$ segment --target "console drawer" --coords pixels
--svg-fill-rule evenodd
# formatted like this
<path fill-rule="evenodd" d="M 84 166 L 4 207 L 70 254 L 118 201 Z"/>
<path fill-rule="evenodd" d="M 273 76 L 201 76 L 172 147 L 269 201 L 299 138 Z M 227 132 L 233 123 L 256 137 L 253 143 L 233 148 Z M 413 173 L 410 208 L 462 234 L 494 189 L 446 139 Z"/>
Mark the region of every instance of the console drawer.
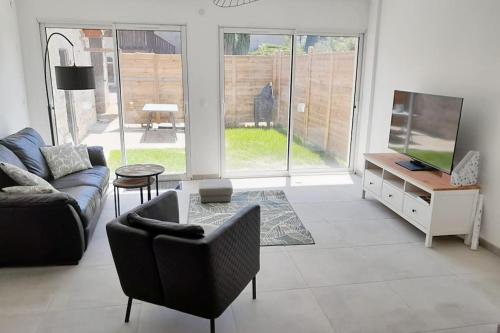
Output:
<path fill-rule="evenodd" d="M 382 188 L 382 200 L 386 203 L 391 206 L 395 209 L 399 211 L 402 211 L 403 207 L 403 200 L 404 194 L 403 190 L 398 188 L 391 184 L 387 181 L 383 181 Z"/>
<path fill-rule="evenodd" d="M 430 206 L 423 203 L 418 199 L 406 194 L 404 198 L 403 211 L 405 216 L 407 216 L 426 228 L 428 228 L 430 224 L 431 214 Z"/>
<path fill-rule="evenodd" d="M 376 195 L 378 197 L 380 197 L 382 184 L 382 179 L 381 175 L 367 169 L 364 174 L 364 188 L 369 191 Z"/>

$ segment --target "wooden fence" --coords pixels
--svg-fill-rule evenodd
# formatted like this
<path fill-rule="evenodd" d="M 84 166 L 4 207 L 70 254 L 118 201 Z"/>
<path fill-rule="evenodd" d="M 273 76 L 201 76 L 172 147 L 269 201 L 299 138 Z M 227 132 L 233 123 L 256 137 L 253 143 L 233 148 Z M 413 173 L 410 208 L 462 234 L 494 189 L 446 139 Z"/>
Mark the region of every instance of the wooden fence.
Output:
<path fill-rule="evenodd" d="M 333 53 L 315 53 L 312 48 L 308 54 L 298 56 L 295 61 L 295 81 L 292 105 L 293 128 L 295 137 L 316 149 L 335 156 L 347 162 L 348 158 L 351 135 L 351 129 L 356 61 L 356 56 L 354 52 Z M 290 94 L 290 66 L 291 56 L 284 54 L 278 54 L 273 56 L 225 56 L 225 118 L 226 126 L 241 126 L 246 123 L 253 123 L 253 110 L 254 98 L 266 84 L 272 82 L 275 96 L 274 124 L 288 129 Z M 303 104 L 303 113 L 301 108 L 299 104 Z"/>
<path fill-rule="evenodd" d="M 182 76 L 182 61 L 180 55 L 172 54 L 136 53 L 122 53 L 120 56 L 120 69 L 122 88 L 122 95 L 124 110 L 124 120 L 126 124 L 146 124 L 148 114 L 142 110 L 145 103 L 177 104 L 180 110 L 176 115 L 176 120 L 183 122 L 184 116 L 184 106 Z M 170 122 L 169 115 L 157 113 L 155 113 L 153 118 L 155 122 Z"/>
<path fill-rule="evenodd" d="M 295 136 L 310 146 L 347 161 L 351 134 L 352 108 L 356 62 L 355 52 L 329 53 L 316 53 L 311 48 L 309 53 L 298 56 L 295 62 L 295 81 L 292 113 Z M 232 55 L 225 56 L 225 99 L 225 122 L 227 127 L 236 127 L 254 123 L 254 99 L 266 84 L 272 82 L 275 96 L 274 124 L 288 129 L 288 114 L 290 99 L 290 56 L 285 54 L 278 54 L 269 56 L 260 56 L 250 55 L 246 56 Z M 184 117 L 184 109 L 182 85 L 182 64 L 180 55 L 132 53 L 120 55 L 121 76 L 123 91 L 125 123 L 147 123 L 147 114 L 141 110 L 145 103 L 171 103 L 179 105 L 180 110 L 176 116 L 177 121 L 182 121 Z M 169 122 L 167 115 L 155 115 L 155 122 Z M 300 104 L 304 105 L 304 112 L 299 112 Z"/>

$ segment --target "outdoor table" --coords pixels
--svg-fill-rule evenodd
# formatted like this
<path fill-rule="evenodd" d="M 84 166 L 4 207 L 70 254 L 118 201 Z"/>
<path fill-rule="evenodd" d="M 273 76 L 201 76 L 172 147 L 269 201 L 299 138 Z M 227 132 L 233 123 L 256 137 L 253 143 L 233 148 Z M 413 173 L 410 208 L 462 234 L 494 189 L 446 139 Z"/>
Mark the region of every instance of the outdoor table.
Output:
<path fill-rule="evenodd" d="M 149 113 L 148 116 L 148 122 L 146 130 L 147 132 L 152 126 L 152 121 L 153 115 L 155 112 L 160 113 L 169 113 L 170 115 L 173 130 L 176 132 L 176 128 L 175 113 L 178 112 L 178 105 L 176 104 L 156 104 L 148 103 L 146 104 L 145 104 L 142 110 Z"/>

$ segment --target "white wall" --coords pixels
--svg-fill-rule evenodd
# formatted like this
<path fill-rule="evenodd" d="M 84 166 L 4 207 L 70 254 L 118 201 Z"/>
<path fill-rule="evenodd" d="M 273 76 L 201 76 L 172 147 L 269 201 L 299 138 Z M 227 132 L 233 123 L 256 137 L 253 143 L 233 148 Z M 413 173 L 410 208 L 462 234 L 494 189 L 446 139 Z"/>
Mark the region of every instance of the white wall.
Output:
<path fill-rule="evenodd" d="M 377 61 L 375 69 L 376 74 L 371 127 L 367 150 L 371 152 L 387 151 L 387 146 L 392 105 L 393 90 L 398 89 L 464 97 L 464 105 L 458 144 L 459 159 L 467 150 L 480 150 L 482 154 L 481 183 L 483 192 L 486 196 L 485 211 L 482 230 L 482 238 L 500 248 L 500 209 L 497 204 L 500 200 L 500 151 L 498 147 L 500 142 L 500 43 L 498 37 L 500 30 L 500 2 L 496 0 L 382 0 Z"/>
<path fill-rule="evenodd" d="M 19 0 L 18 13 L 23 51 L 31 121 L 33 126 L 49 137 L 48 119 L 46 113 L 39 110 L 45 106 L 39 27 L 37 20 L 54 22 L 63 21 L 173 24 L 187 24 L 187 36 L 189 93 L 192 147 L 191 156 L 193 175 L 218 174 L 219 127 L 219 80 L 218 63 L 219 59 L 218 38 L 218 26 L 285 28 L 293 28 L 323 32 L 363 32 L 367 27 L 369 0 L 262 0 L 250 5 L 231 9 L 222 9 L 213 5 L 211 0 L 58 0 Z"/>
<path fill-rule="evenodd" d="M 379 33 L 378 33 L 380 22 L 381 0 L 372 0 L 370 4 L 368 26 L 365 36 L 364 57 L 363 61 L 361 86 L 360 95 L 360 99 L 358 107 L 358 124 L 357 143 L 355 152 L 355 171 L 361 174 L 364 166 L 364 158 L 363 154 L 367 151 L 371 129 L 371 122 L 372 118 L 371 106 L 374 96 L 376 72 L 376 66 L 378 51 L 378 41 Z"/>
<path fill-rule="evenodd" d="M 29 125 L 29 119 L 26 101 L 25 86 L 18 28 L 15 3 L 8 0 L 0 0 L 0 138 L 17 131 Z"/>

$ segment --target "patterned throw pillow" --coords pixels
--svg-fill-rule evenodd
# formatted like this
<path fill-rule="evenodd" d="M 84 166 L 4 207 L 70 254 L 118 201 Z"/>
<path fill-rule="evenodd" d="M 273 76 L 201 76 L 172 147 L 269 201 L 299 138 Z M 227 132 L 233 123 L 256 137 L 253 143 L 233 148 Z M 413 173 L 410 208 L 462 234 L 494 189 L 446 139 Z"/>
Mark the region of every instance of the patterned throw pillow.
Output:
<path fill-rule="evenodd" d="M 16 166 L 6 163 L 0 163 L 0 169 L 9 177 L 15 182 L 19 185 L 24 186 L 38 186 L 50 189 L 51 192 L 59 192 L 54 188 L 53 188 L 51 184 L 44 180 L 44 179 L 33 174 Z"/>
<path fill-rule="evenodd" d="M 40 149 L 45 158 L 51 172 L 54 178 L 57 179 L 69 174 L 79 171 L 83 170 L 88 169 L 86 165 L 76 150 L 71 143 L 61 145 L 57 146 L 45 147 L 40 147 Z"/>
<path fill-rule="evenodd" d="M 92 168 L 92 166 L 89 155 L 87 145 L 83 144 L 79 144 L 81 145 L 77 145 L 74 147 L 82 159 L 88 169 Z"/>
<path fill-rule="evenodd" d="M 44 194 L 58 192 L 57 190 L 44 186 L 35 185 L 33 186 L 16 186 L 6 187 L 2 189 L 2 191 L 7 193 L 14 194 Z"/>

